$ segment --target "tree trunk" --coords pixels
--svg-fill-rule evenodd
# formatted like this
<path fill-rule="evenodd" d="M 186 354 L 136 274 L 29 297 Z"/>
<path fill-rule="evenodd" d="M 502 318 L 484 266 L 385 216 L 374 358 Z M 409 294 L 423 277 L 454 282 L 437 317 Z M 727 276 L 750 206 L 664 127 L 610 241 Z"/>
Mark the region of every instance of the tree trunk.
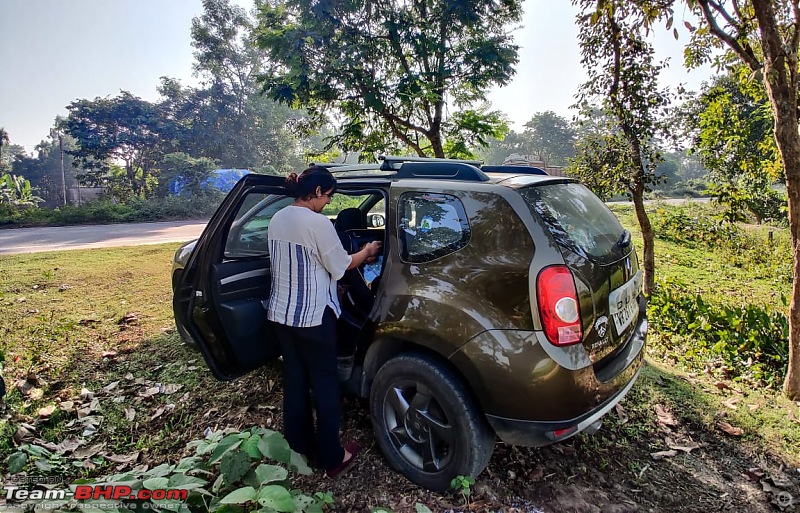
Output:
<path fill-rule="evenodd" d="M 440 134 L 437 134 L 430 137 L 431 147 L 434 153 L 434 157 L 440 158 L 444 158 L 445 156 L 443 148 L 443 145 Z"/>
<path fill-rule="evenodd" d="M 644 194 L 644 186 L 638 180 L 632 192 L 632 197 L 638 222 L 642 233 L 643 243 L 643 284 L 645 296 L 649 298 L 654 289 L 655 273 L 654 248 L 654 234 L 648 215 L 645 210 L 643 192 Z"/>
<path fill-rule="evenodd" d="M 766 77 L 765 82 L 775 114 L 775 137 L 784 167 L 788 197 L 789 219 L 793 253 L 793 275 L 792 294 L 789 312 L 789 362 L 784 385 L 784 392 L 792 400 L 800 400 L 800 243 L 800 173 L 800 135 L 796 113 L 794 107 L 794 94 L 784 95 L 786 89 L 770 86 Z"/>
<path fill-rule="evenodd" d="M 797 244 L 800 240 L 800 137 L 797 108 L 798 102 L 798 49 L 796 44 L 789 44 L 783 40 L 775 14 L 775 7 L 770 0 L 753 0 L 753 6 L 759 27 L 764 58 L 763 73 L 763 82 L 768 93 L 775 118 L 775 137 L 784 168 L 788 195 L 789 218 L 793 252 L 793 276 L 792 295 L 789 314 L 789 360 L 786 378 L 784 384 L 784 392 L 792 400 L 800 400 L 800 248 Z M 794 31 L 799 29 L 800 20 L 794 20 Z"/>

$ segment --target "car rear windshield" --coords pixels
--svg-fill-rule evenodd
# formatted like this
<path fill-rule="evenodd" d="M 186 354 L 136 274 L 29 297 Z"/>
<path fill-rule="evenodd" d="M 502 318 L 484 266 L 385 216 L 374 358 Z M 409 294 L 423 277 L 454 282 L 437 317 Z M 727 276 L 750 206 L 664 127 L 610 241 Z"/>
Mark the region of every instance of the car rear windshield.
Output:
<path fill-rule="evenodd" d="M 519 190 L 532 212 L 544 220 L 546 226 L 558 244 L 598 263 L 608 263 L 624 256 L 622 249 L 617 244 L 624 230 L 616 217 L 601 200 L 582 184 L 572 182 L 532 186 Z"/>

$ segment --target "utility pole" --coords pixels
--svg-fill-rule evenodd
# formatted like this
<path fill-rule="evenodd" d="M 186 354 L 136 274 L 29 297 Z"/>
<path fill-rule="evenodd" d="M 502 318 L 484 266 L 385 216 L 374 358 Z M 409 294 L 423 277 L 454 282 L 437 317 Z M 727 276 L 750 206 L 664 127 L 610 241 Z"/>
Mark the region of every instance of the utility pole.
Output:
<path fill-rule="evenodd" d="M 64 162 L 63 136 L 63 135 L 59 131 L 58 135 L 60 154 L 60 165 L 61 169 L 62 185 L 64 206 L 68 205 L 67 204 L 67 193 L 65 177 Z"/>

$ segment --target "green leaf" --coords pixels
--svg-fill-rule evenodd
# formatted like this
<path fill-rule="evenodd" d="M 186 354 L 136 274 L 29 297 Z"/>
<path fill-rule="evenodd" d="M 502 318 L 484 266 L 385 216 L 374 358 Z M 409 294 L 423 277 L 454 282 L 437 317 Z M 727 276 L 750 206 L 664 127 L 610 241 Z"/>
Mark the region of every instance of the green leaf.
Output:
<path fill-rule="evenodd" d="M 226 454 L 230 451 L 237 448 L 242 444 L 242 440 L 237 438 L 233 438 L 225 437 L 218 445 L 214 451 L 209 461 L 209 465 L 219 462 L 222 458 Z"/>
<path fill-rule="evenodd" d="M 291 454 L 292 452 L 284 437 L 280 433 L 274 432 L 272 434 L 264 435 L 258 443 L 258 448 L 264 456 L 273 460 L 284 463 L 290 463 L 292 459 Z"/>
<path fill-rule="evenodd" d="M 197 467 L 200 462 L 201 464 L 202 459 L 198 457 L 187 457 L 181 459 L 176 466 L 173 472 L 185 472 L 193 469 Z"/>
<path fill-rule="evenodd" d="M 181 489 L 190 490 L 204 486 L 208 482 L 200 478 L 183 474 L 175 474 L 169 478 L 166 488 L 169 489 Z"/>
<path fill-rule="evenodd" d="M 260 451 L 259 452 L 258 444 L 262 438 L 258 435 L 253 435 L 242 443 L 241 449 L 246 453 L 253 459 L 259 460 L 263 457 Z"/>
<path fill-rule="evenodd" d="M 261 464 L 256 469 L 256 475 L 260 484 L 264 484 L 276 481 L 282 481 L 288 477 L 288 472 L 285 468 L 275 465 Z"/>
<path fill-rule="evenodd" d="M 170 480 L 165 477 L 155 477 L 148 479 L 144 480 L 142 484 L 143 488 L 148 490 L 165 489 L 168 485 Z"/>
<path fill-rule="evenodd" d="M 169 474 L 174 468 L 174 466 L 165 463 L 157 466 L 147 472 L 151 477 L 163 477 Z"/>
<path fill-rule="evenodd" d="M 215 481 L 212 486 L 211 491 L 215 494 L 219 493 L 225 481 L 223 475 L 219 475 Z"/>
<path fill-rule="evenodd" d="M 52 471 L 52 467 L 49 462 L 48 460 L 37 459 L 36 461 L 35 459 L 35 465 L 36 467 L 44 472 L 48 472 Z"/>
<path fill-rule="evenodd" d="M 289 464 L 292 469 L 298 473 L 302 475 L 309 475 L 313 474 L 313 470 L 309 467 L 306 460 L 304 456 L 293 451 L 291 453 Z"/>
<path fill-rule="evenodd" d="M 24 450 L 33 456 L 35 456 L 44 458 L 48 458 L 52 456 L 52 452 L 45 448 L 35 445 L 24 445 L 19 448 Z"/>
<path fill-rule="evenodd" d="M 252 487 L 245 487 L 232 491 L 220 500 L 220 504 L 243 504 L 249 501 L 255 500 L 257 496 L 256 490 Z"/>
<path fill-rule="evenodd" d="M 241 506 L 237 504 L 224 504 L 214 510 L 214 513 L 244 513 L 245 509 Z"/>
<path fill-rule="evenodd" d="M 226 484 L 232 484 L 240 480 L 247 472 L 250 468 L 251 462 L 250 458 L 245 452 L 238 450 L 226 453 L 222 460 L 220 466 L 220 471 L 224 478 Z"/>
<path fill-rule="evenodd" d="M 290 512 L 295 511 L 296 507 L 295 503 L 290 493 L 283 486 L 275 485 L 268 485 L 261 489 L 258 495 L 258 501 L 262 506 L 272 508 L 280 512 Z"/>
<path fill-rule="evenodd" d="M 8 469 L 11 474 L 14 474 L 23 470 L 27 464 L 28 460 L 28 455 L 23 452 L 19 451 L 10 456 L 8 462 Z"/>
<path fill-rule="evenodd" d="M 432 511 L 425 505 L 421 503 L 416 503 L 415 505 L 415 509 L 417 513 L 432 513 Z"/>

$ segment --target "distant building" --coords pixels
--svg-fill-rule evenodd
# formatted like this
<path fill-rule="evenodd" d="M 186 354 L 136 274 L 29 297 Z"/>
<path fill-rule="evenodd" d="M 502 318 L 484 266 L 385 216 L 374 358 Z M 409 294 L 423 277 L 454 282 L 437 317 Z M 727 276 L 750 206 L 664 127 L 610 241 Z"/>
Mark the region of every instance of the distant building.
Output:
<path fill-rule="evenodd" d="M 95 201 L 105 192 L 105 187 L 82 187 L 72 186 L 68 190 L 69 205 L 78 205 Z"/>
<path fill-rule="evenodd" d="M 514 153 L 509 156 L 503 161 L 503 165 L 512 166 L 519 166 L 534 167 L 545 171 L 548 175 L 555 176 L 565 176 L 563 167 L 557 166 L 551 166 L 547 165 L 544 158 L 539 155 L 522 155 Z"/>

